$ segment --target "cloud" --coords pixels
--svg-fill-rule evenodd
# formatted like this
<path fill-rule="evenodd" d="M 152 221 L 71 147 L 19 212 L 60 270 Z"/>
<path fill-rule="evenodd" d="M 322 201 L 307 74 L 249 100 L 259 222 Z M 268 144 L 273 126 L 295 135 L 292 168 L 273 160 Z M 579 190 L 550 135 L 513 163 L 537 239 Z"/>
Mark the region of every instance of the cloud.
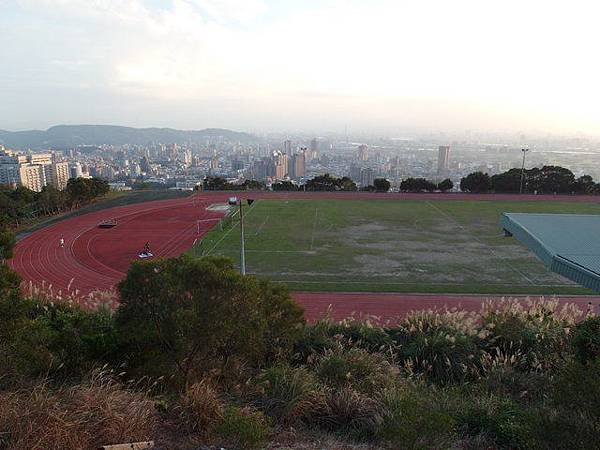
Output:
<path fill-rule="evenodd" d="M 20 93 L 26 96 L 41 92 L 50 97 L 59 89 L 68 89 L 89 103 L 89 91 L 122 102 L 164 105 L 164 120 L 183 120 L 172 108 L 188 111 L 209 107 L 234 115 L 236 103 L 267 120 L 282 117 L 305 122 L 307 116 L 324 118 L 368 117 L 391 123 L 406 119 L 417 110 L 425 118 L 425 109 L 450 116 L 444 103 L 460 108 L 447 122 L 477 120 L 477 114 L 462 113 L 459 105 L 478 105 L 475 109 L 514 123 L 522 122 L 524 116 L 548 124 L 563 123 L 566 128 L 582 123 L 588 130 L 600 125 L 600 92 L 595 87 L 600 71 L 595 45 L 600 39 L 600 31 L 594 22 L 600 10 L 597 5 L 580 0 L 567 3 L 508 0 L 499 4 L 474 0 L 424 0 L 417 2 L 394 0 L 334 0 L 286 2 L 257 0 L 0 0 L 1 8 L 14 14 L 0 14 L 2 29 L 0 93 Z"/>

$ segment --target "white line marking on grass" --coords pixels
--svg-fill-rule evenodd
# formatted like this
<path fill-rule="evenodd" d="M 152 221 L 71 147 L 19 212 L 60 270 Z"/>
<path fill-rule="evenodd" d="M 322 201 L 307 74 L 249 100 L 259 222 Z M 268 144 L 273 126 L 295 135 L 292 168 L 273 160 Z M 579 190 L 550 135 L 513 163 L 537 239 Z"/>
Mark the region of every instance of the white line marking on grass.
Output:
<path fill-rule="evenodd" d="M 489 250 L 493 257 L 494 257 L 500 261 L 510 269 L 522 276 L 526 280 L 533 285 L 539 285 L 536 283 L 523 272 L 507 262 L 505 259 L 495 252 L 493 248 L 488 245 L 472 232 L 464 226 L 459 223 L 455 218 L 427 200 L 425 203 L 445 217 L 450 220 L 464 232 L 469 234 L 473 239 L 489 248 Z"/>
<path fill-rule="evenodd" d="M 216 247 L 222 242 L 224 238 L 228 236 L 231 231 L 239 225 L 239 221 L 235 223 L 231 225 L 231 227 L 215 244 L 206 254 L 207 256 L 211 254 Z M 247 217 L 254 208 L 254 206 L 251 206 L 246 213 L 245 217 L 247 218 Z M 233 220 L 233 218 L 239 210 L 237 210 L 230 216 Z"/>
<path fill-rule="evenodd" d="M 270 216 L 266 216 L 265 220 L 263 222 L 259 227 L 254 235 L 256 236 L 259 235 L 263 227 L 267 222 Z"/>

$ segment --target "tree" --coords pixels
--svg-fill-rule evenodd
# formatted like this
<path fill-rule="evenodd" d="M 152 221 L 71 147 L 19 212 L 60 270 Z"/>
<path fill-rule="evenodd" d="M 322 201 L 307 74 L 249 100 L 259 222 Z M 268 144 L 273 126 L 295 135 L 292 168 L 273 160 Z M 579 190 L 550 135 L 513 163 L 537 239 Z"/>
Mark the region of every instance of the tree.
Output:
<path fill-rule="evenodd" d="M 214 177 L 210 176 L 205 178 L 203 182 L 203 186 L 204 190 L 216 191 L 217 190 L 230 190 L 231 186 L 225 178 L 219 177 Z"/>
<path fill-rule="evenodd" d="M 290 181 L 283 180 L 272 184 L 270 188 L 274 191 L 296 191 L 300 188 L 298 186 Z"/>
<path fill-rule="evenodd" d="M 574 182 L 572 186 L 572 192 L 579 194 L 584 194 L 588 195 L 598 193 L 597 186 L 592 177 L 588 175 L 583 175 Z"/>
<path fill-rule="evenodd" d="M 132 263 L 125 279 L 119 285 L 121 304 L 116 317 L 117 328 L 123 339 L 125 353 L 132 368 L 142 368 L 157 375 L 170 375 L 176 371 L 181 381 L 190 380 L 211 370 L 223 370 L 232 363 L 239 362 L 260 366 L 271 356 L 291 351 L 292 345 L 303 325 L 302 310 L 289 296 L 284 288 L 273 286 L 267 282 L 240 275 L 234 268 L 230 260 L 223 258 L 194 259 L 185 255 L 179 258 Z"/>
<path fill-rule="evenodd" d="M 441 192 L 445 192 L 451 190 L 453 187 L 453 182 L 449 179 L 445 179 L 439 183 L 437 187 Z"/>
<path fill-rule="evenodd" d="M 500 174 L 493 175 L 490 180 L 491 188 L 494 192 L 505 193 L 517 193 L 520 191 L 521 175 L 521 169 L 516 169 L 516 168 Z M 526 183 L 524 181 L 524 187 L 526 187 Z"/>
<path fill-rule="evenodd" d="M 13 249 L 16 242 L 14 233 L 6 228 L 2 229 L 0 226 L 0 264 L 3 264 L 6 259 L 12 258 L 13 254 Z"/>
<path fill-rule="evenodd" d="M 545 193 L 568 193 L 572 192 L 575 181 L 575 175 L 569 170 L 559 166 L 545 166 L 540 170 L 542 181 L 539 191 Z"/>
<path fill-rule="evenodd" d="M 400 190 L 404 192 L 422 192 L 426 191 L 431 192 L 436 190 L 436 184 L 424 178 L 407 178 L 401 182 L 400 186 Z"/>
<path fill-rule="evenodd" d="M 263 181 L 251 180 L 245 180 L 240 186 L 242 189 L 247 190 L 251 190 L 255 191 L 260 190 L 265 190 L 266 186 L 264 182 Z"/>
<path fill-rule="evenodd" d="M 462 192 L 482 193 L 489 192 L 491 187 L 490 178 L 488 174 L 481 172 L 474 172 L 461 179 L 460 188 Z"/>
<path fill-rule="evenodd" d="M 373 184 L 374 187 L 377 192 L 388 192 L 391 186 L 390 182 L 387 179 L 383 178 L 375 178 Z"/>
<path fill-rule="evenodd" d="M 340 179 L 339 180 L 338 184 L 339 190 L 346 191 L 357 191 L 358 189 L 356 183 L 350 178 L 346 176 L 345 176 Z"/>
<path fill-rule="evenodd" d="M 305 187 L 307 191 L 356 191 L 357 187 L 353 180 L 348 177 L 344 177 L 340 178 L 334 177 L 329 174 L 325 174 L 323 175 L 317 176 L 306 182 Z"/>

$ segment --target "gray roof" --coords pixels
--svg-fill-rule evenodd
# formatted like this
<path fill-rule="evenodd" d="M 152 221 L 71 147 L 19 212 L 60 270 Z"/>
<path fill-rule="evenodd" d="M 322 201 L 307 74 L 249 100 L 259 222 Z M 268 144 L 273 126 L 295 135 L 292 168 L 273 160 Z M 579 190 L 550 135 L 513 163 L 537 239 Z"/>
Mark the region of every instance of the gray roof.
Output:
<path fill-rule="evenodd" d="M 513 235 L 523 244 L 533 251 L 551 270 L 595 291 L 600 293 L 600 215 L 547 214 L 505 213 L 501 216 L 501 225 L 503 229 Z"/>

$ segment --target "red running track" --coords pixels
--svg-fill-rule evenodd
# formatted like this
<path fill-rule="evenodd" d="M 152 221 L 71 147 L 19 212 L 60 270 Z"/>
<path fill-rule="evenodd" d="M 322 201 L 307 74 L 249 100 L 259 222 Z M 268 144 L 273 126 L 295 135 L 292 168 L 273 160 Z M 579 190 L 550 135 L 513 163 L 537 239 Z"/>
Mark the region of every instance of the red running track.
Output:
<path fill-rule="evenodd" d="M 206 210 L 208 200 L 198 197 L 150 202 L 113 208 L 68 219 L 33 233 L 17 243 L 11 265 L 25 280 L 37 285 L 51 285 L 54 291 L 84 296 L 95 290 L 109 290 L 123 278 L 131 262 L 138 259 L 138 253 L 143 249 L 146 242 L 150 243 L 151 250 L 156 257 L 171 257 L 179 255 L 191 247 L 195 239 L 206 233 L 223 216 L 222 212 Z M 98 228 L 98 224 L 104 220 L 116 218 L 118 223 L 117 227 L 106 229 Z M 61 238 L 65 241 L 64 247 L 60 247 L 59 242 Z"/>
<path fill-rule="evenodd" d="M 574 196 L 496 195 L 482 194 L 440 194 L 309 192 L 255 193 L 209 192 L 182 199 L 150 202 L 108 209 L 68 219 L 35 232 L 18 242 L 11 265 L 25 280 L 37 285 L 52 285 L 53 290 L 82 297 L 94 291 L 109 290 L 124 277 L 130 263 L 135 260 L 146 242 L 150 242 L 153 253 L 158 257 L 171 257 L 179 255 L 191 247 L 195 239 L 202 236 L 222 217 L 223 213 L 206 209 L 211 203 L 224 202 L 231 195 L 246 198 L 298 199 L 315 198 L 337 200 L 377 199 L 384 200 L 426 200 L 577 201 L 600 202 L 600 197 Z M 314 320 L 327 314 L 336 319 L 346 318 L 353 313 L 377 316 L 383 319 L 401 316 L 410 310 L 449 307 L 459 307 L 470 310 L 477 309 L 488 296 L 357 293 L 292 293 L 293 297 L 305 307 L 307 319 Z M 571 297 L 562 299 L 586 308 L 589 301 L 600 303 L 600 297 Z M 118 225 L 110 229 L 102 229 L 97 226 L 101 221 L 114 218 L 118 219 Z M 61 237 L 66 241 L 63 249 L 58 245 Z"/>

